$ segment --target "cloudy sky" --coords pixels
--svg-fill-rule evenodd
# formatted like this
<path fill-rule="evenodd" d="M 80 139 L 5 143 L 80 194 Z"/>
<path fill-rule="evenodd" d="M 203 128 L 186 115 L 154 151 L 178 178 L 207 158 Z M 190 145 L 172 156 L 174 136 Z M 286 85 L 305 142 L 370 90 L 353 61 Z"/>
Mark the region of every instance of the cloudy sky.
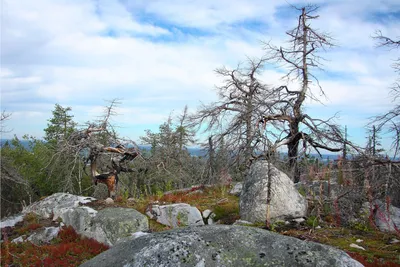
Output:
<path fill-rule="evenodd" d="M 147 128 L 155 131 L 171 112 L 178 115 L 187 104 L 194 111 L 201 102 L 206 103 L 216 100 L 214 85 L 222 82 L 213 71 L 220 66 L 234 67 L 249 57 L 264 55 L 260 41 L 270 41 L 278 46 L 286 40 L 285 32 L 295 26 L 298 14 L 288 4 L 303 6 L 304 1 L 292 0 L 134 0 L 1 0 L 1 109 L 13 114 L 7 125 L 12 131 L 1 137 L 5 138 L 29 134 L 40 138 L 56 103 L 71 108 L 76 122 L 83 123 L 100 115 L 106 100 L 121 99 L 122 103 L 114 120 L 121 135 L 137 140 Z M 320 1 L 312 0 L 305 2 L 319 5 L 319 19 L 312 24 L 321 31 L 330 33 L 337 47 L 320 55 L 327 59 L 318 78 L 327 96 L 321 103 L 308 103 L 306 110 L 319 118 L 327 118 L 338 112 L 340 124 L 347 125 L 352 140 L 363 145 L 366 141 L 364 127 L 369 117 L 387 111 L 393 104 L 388 95 L 390 85 L 397 79 L 391 65 L 400 52 L 376 47 L 376 43 L 371 37 L 376 30 L 381 30 L 383 34 L 395 38 L 400 36 L 400 0 L 342 0 Z M 270 66 L 261 77 L 269 85 L 280 85 L 283 71 Z"/>

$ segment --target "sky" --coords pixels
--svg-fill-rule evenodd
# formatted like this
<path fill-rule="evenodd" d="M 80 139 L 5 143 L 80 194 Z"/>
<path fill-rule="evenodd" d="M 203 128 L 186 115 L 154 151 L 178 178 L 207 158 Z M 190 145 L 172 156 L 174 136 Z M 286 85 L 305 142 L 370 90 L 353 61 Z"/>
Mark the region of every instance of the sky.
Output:
<path fill-rule="evenodd" d="M 312 22 L 312 26 L 331 35 L 336 46 L 320 55 L 325 58 L 323 72 L 318 72 L 318 78 L 327 98 L 320 98 L 321 103 L 308 101 L 305 110 L 313 116 L 324 119 L 338 114 L 337 123 L 347 126 L 350 140 L 360 145 L 366 144 L 365 126 L 371 117 L 388 111 L 394 104 L 389 95 L 389 88 L 398 76 L 391 67 L 393 60 L 399 57 L 399 51 L 376 47 L 376 41 L 371 38 L 378 29 L 391 38 L 400 37 L 400 0 L 333 0 L 329 1 L 271 0 L 150 0 L 1 0 L 1 109 L 13 114 L 5 123 L 10 131 L 2 134 L 2 139 L 28 134 L 41 139 L 56 103 L 64 107 L 71 107 L 74 120 L 82 125 L 88 121 L 98 119 L 109 100 L 120 99 L 121 103 L 113 120 L 120 135 L 135 140 L 144 135 L 146 128 L 156 132 L 159 125 L 166 121 L 169 115 L 179 115 L 186 104 L 193 113 L 202 104 L 218 100 L 215 87 L 223 81 L 215 73 L 215 69 L 223 66 L 234 68 L 248 57 L 261 57 L 266 53 L 262 48 L 262 42 L 268 41 L 279 46 L 284 45 L 287 38 L 286 31 L 296 26 L 298 14 L 290 5 L 301 6 L 310 3 L 321 6 L 318 11 L 319 19 Z M 261 74 L 261 80 L 272 87 L 284 84 L 281 78 L 285 70 L 271 65 Z M 390 143 L 390 139 L 386 138 L 382 141 L 387 148 Z"/>

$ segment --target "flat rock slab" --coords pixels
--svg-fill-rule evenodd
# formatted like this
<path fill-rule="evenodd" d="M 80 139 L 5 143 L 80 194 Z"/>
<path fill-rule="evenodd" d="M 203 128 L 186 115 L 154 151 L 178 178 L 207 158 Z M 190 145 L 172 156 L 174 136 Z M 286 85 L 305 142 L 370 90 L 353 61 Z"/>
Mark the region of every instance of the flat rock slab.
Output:
<path fill-rule="evenodd" d="M 332 247 L 312 242 L 302 241 L 298 239 L 281 235 L 257 228 L 242 226 L 214 225 L 203 226 L 180 228 L 158 233 L 141 236 L 135 239 L 118 244 L 81 265 L 82 267 L 121 266 L 141 267 L 146 266 L 199 266 L 292 266 L 363 266 L 344 252 Z"/>
<path fill-rule="evenodd" d="M 95 198 L 79 196 L 74 195 L 67 193 L 56 193 L 40 201 L 34 203 L 25 208 L 21 213 L 25 214 L 33 212 L 45 218 L 49 218 L 55 220 L 68 210 L 72 208 L 78 207 L 79 205 L 87 203 L 95 200 Z"/>

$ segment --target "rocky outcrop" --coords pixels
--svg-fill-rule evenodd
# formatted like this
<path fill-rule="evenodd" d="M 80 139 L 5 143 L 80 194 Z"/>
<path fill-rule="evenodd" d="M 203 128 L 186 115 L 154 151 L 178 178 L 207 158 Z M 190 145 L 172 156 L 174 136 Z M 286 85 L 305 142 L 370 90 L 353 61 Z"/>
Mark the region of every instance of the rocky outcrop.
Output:
<path fill-rule="evenodd" d="M 190 206 L 189 204 L 181 203 L 166 205 L 159 206 L 161 205 L 152 205 L 147 209 L 146 214 L 152 219 L 156 219 L 156 221 L 164 225 L 170 226 L 174 228 L 178 227 L 194 225 L 204 225 L 203 217 L 199 210 L 195 207 Z"/>
<path fill-rule="evenodd" d="M 134 233 L 140 231 L 148 231 L 149 229 L 148 218 L 144 215 L 133 209 L 127 208 L 107 208 L 99 211 L 97 214 L 93 219 L 91 229 L 94 234 L 93 238 L 100 242 L 105 243 L 109 245 L 113 245 L 122 239 L 126 237 L 130 236 Z"/>
<path fill-rule="evenodd" d="M 19 236 L 19 237 L 12 240 L 13 243 L 18 243 L 26 241 L 29 241 L 36 245 L 41 245 L 50 243 L 50 241 L 57 237 L 58 234 L 60 230 L 60 227 L 47 227 L 34 231 L 34 233 L 27 237 L 26 235 Z"/>
<path fill-rule="evenodd" d="M 31 205 L 24 209 L 23 213 L 28 213 L 33 212 L 45 218 L 49 218 L 54 220 L 61 219 L 65 225 L 73 227 L 77 233 L 96 240 L 107 245 L 112 246 L 124 238 L 130 236 L 134 233 L 140 231 L 146 231 L 149 229 L 148 218 L 144 215 L 133 209 L 127 208 L 107 208 L 97 211 L 89 207 L 81 205 L 96 199 L 90 198 L 77 196 L 65 193 L 57 193 Z"/>
<path fill-rule="evenodd" d="M 328 246 L 312 242 L 308 242 L 252 227 L 219 225 L 180 228 L 143 236 L 119 244 L 81 265 L 82 267 L 121 266 L 141 267 L 146 266 L 222 266 L 344 266 L 363 266 L 351 258 L 344 252 Z"/>
<path fill-rule="evenodd" d="M 48 243 L 56 237 L 57 237 L 58 234 L 60 230 L 60 227 L 46 227 L 43 229 L 41 229 L 28 237 L 27 240 L 37 245 L 40 245 L 44 243 Z"/>
<path fill-rule="evenodd" d="M 268 177 L 268 173 L 270 174 L 271 184 L 271 198 L 269 214 L 272 221 L 277 220 L 283 220 L 296 218 L 306 216 L 307 208 L 307 201 L 296 189 L 293 182 L 291 180 L 286 174 L 280 171 L 271 164 L 271 171 L 268 170 L 268 162 L 264 160 L 256 162 L 252 165 L 248 174 L 246 177 L 240 197 L 240 213 L 241 219 L 255 223 L 256 222 L 265 222 L 267 217 Z"/>
<path fill-rule="evenodd" d="M 56 193 L 40 201 L 34 203 L 23 209 L 22 213 L 27 214 L 32 212 L 37 214 L 45 218 L 49 218 L 55 220 L 68 210 L 72 208 L 78 207 L 79 205 L 87 203 L 96 200 L 95 198 L 78 196 L 66 193 Z"/>

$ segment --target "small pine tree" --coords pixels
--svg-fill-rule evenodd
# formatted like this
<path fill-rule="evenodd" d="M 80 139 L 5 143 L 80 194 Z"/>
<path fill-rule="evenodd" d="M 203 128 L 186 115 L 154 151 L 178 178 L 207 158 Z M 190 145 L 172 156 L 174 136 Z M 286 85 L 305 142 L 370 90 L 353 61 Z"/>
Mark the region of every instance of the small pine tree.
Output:
<path fill-rule="evenodd" d="M 44 139 L 51 144 L 56 144 L 60 141 L 66 140 L 69 136 L 75 129 L 76 124 L 73 120 L 74 116 L 69 114 L 72 108 L 68 107 L 65 108 L 58 104 L 55 104 L 55 109 L 52 111 L 53 117 L 47 121 L 49 122 L 46 129 L 44 129 L 45 133 Z"/>

